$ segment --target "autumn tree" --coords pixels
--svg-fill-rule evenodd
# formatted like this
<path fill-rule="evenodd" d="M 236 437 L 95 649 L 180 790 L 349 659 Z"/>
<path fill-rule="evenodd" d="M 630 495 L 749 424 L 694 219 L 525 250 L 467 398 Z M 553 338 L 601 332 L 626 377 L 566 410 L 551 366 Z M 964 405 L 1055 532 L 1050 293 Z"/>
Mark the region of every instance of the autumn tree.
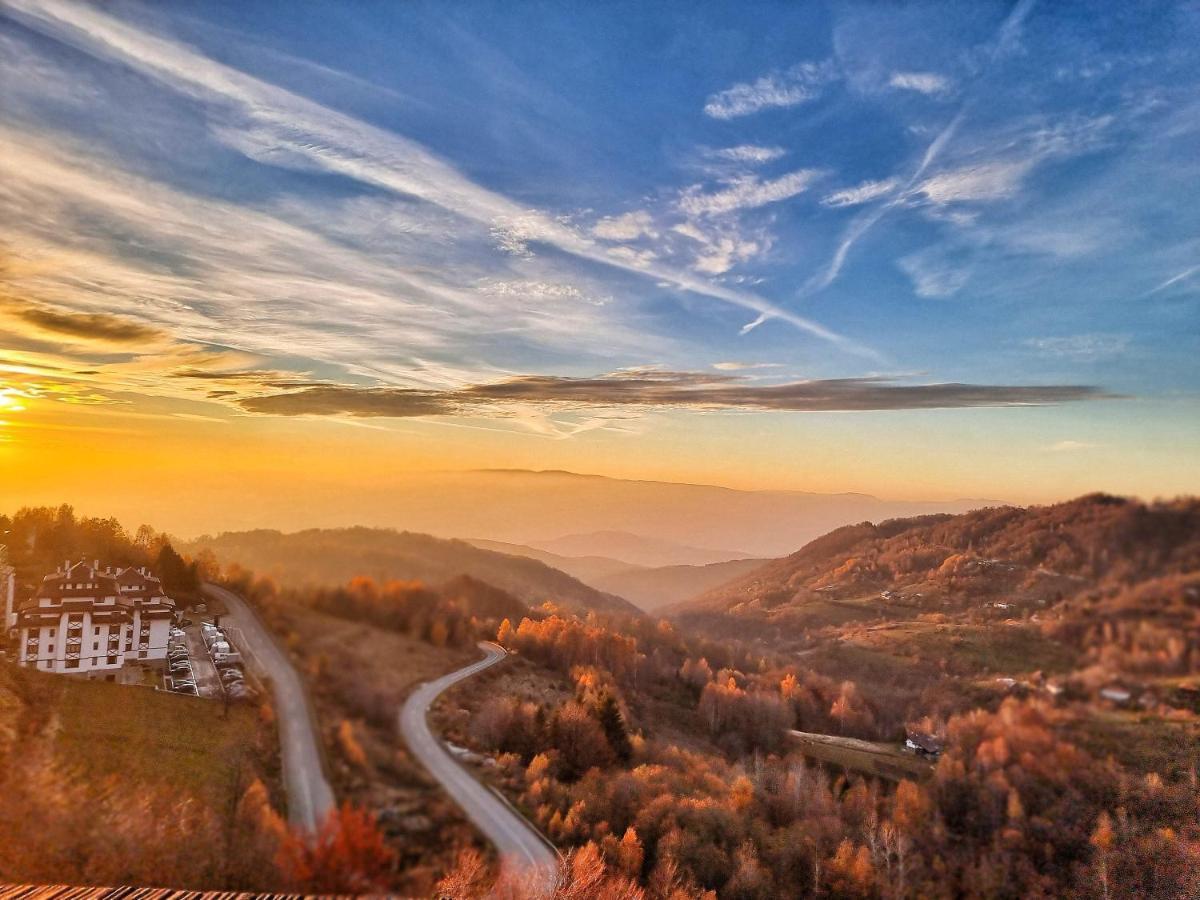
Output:
<path fill-rule="evenodd" d="M 619 706 L 612 694 L 605 694 L 601 700 L 597 712 L 597 717 L 611 749 L 619 762 L 628 762 L 632 756 L 632 746 L 627 728 Z"/>
<path fill-rule="evenodd" d="M 330 812 L 314 836 L 292 831 L 283 841 L 279 857 L 280 867 L 292 884 L 308 893 L 370 893 L 385 889 L 394 864 L 394 853 L 387 845 L 372 813 L 346 804 Z"/>

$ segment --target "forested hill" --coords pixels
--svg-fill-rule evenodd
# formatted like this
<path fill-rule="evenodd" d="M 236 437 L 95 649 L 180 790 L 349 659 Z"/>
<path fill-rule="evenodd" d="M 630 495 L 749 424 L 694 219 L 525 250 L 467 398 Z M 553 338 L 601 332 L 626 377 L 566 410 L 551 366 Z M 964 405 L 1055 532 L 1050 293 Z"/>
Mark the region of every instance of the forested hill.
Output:
<path fill-rule="evenodd" d="M 732 614 L 740 617 L 780 619 L 811 605 L 856 602 L 869 597 L 884 616 L 888 609 L 950 610 L 993 600 L 1014 608 L 1047 606 L 1090 589 L 1118 592 L 1149 579 L 1169 579 L 1200 571 L 1200 499 L 1187 499 L 1151 504 L 1098 494 L 1051 506 L 990 508 L 959 515 L 935 515 L 842 527 L 806 545 L 798 551 L 669 610 L 682 617 Z"/>
<path fill-rule="evenodd" d="M 576 612 L 636 612 L 636 608 L 622 598 L 596 590 L 569 575 L 535 560 L 488 551 L 459 540 L 448 540 L 417 533 L 359 527 L 340 529 L 313 529 L 287 534 L 272 529 L 224 533 L 216 537 L 202 537 L 185 546 L 192 555 L 209 549 L 225 567 L 233 563 L 270 577 L 283 587 L 326 586 L 341 585 L 360 575 L 382 582 L 389 580 L 419 580 L 436 587 L 464 575 L 486 582 L 533 606 L 549 601 Z"/>

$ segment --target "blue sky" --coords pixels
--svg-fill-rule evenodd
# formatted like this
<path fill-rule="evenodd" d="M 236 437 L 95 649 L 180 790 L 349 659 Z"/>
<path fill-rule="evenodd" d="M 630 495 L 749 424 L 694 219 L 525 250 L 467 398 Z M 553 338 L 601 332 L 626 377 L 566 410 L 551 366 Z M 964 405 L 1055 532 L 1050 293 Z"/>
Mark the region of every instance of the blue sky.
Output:
<path fill-rule="evenodd" d="M 1108 468 L 1159 467 L 1165 490 L 1187 487 L 1196 448 L 1200 345 L 1200 8 L 1193 3 L 696 4 L 430 3 L 79 5 L 52 0 L 0 2 L 0 205 L 6 224 L 0 330 L 5 333 L 12 389 L 98 407 L 110 403 L 213 419 L 307 416 L 429 428 L 429 421 L 578 441 L 645 435 L 663 421 L 708 417 L 697 432 L 744 429 L 748 417 L 786 417 L 780 446 L 802 442 L 832 413 L 851 412 L 869 434 L 895 426 L 895 411 L 940 408 L 949 443 L 965 449 L 978 417 L 1033 447 L 1082 454 L 1108 446 Z M 1147 463 L 1137 434 L 1174 445 L 1173 456 Z"/>

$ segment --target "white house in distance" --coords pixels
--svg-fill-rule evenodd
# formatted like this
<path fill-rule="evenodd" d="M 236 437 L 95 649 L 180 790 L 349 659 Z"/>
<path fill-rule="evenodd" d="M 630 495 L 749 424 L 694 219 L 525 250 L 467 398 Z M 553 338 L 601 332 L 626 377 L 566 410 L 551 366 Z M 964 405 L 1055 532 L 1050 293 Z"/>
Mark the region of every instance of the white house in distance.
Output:
<path fill-rule="evenodd" d="M 20 663 L 43 671 L 83 675 L 117 680 L 126 666 L 153 665 L 165 659 L 175 603 L 163 593 L 160 580 L 145 569 L 101 569 L 98 561 L 69 563 L 47 576 L 32 598 L 21 604 L 15 615 Z"/>

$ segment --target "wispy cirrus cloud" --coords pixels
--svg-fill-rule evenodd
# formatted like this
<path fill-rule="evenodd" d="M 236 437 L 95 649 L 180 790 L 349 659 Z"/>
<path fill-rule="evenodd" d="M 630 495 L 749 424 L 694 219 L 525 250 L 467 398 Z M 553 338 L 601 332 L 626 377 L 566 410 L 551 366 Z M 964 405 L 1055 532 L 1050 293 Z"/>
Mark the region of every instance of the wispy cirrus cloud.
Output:
<path fill-rule="evenodd" d="M 854 187 L 835 191 L 825 196 L 822 200 L 822 205 L 834 208 L 859 205 L 893 194 L 900 184 L 900 179 L 895 177 L 863 182 Z"/>
<path fill-rule="evenodd" d="M 912 279 L 914 292 L 920 297 L 929 298 L 944 298 L 952 296 L 964 287 L 970 279 L 971 268 L 962 261 L 950 259 L 944 252 L 934 249 L 911 254 L 900 259 L 897 264 Z"/>
<path fill-rule="evenodd" d="M 1147 296 L 1159 293 L 1187 281 L 1200 272 L 1200 265 L 1195 265 L 1187 268 L 1162 281 L 1147 293 Z"/>
<path fill-rule="evenodd" d="M 825 266 L 805 281 L 800 290 L 800 296 L 807 296 L 826 289 L 839 277 L 854 246 L 868 234 L 889 212 L 905 203 L 914 187 L 921 184 L 926 175 L 939 161 L 965 121 L 969 106 L 968 102 L 962 102 L 955 115 L 935 132 L 933 137 L 926 145 L 915 166 L 905 173 L 897 176 L 901 184 L 899 192 L 860 214 L 848 225 Z M 980 68 L 979 78 L 997 61 L 1012 52 L 1020 37 L 1024 21 L 1032 9 L 1033 0 L 1021 0 L 1013 8 L 1000 26 L 985 53 L 985 62 Z M 768 312 L 747 327 L 752 328 L 771 318 Z"/>
<path fill-rule="evenodd" d="M 893 72 L 889 80 L 889 86 L 897 89 L 914 91 L 927 95 L 939 95 L 948 92 L 952 86 L 950 80 L 939 74 L 928 72 Z"/>
<path fill-rule="evenodd" d="M 870 354 L 865 348 L 802 316 L 797 315 L 751 292 L 733 289 L 667 266 L 646 252 L 602 245 L 560 217 L 524 206 L 473 181 L 415 141 L 338 112 L 207 57 L 185 45 L 138 28 L 94 8 L 53 0 L 13 0 L 8 11 L 25 24 L 99 58 L 123 64 L 205 106 L 214 136 L 233 149 L 262 164 L 323 171 L 442 209 L 489 229 L 497 245 L 517 258 L 531 259 L 539 242 L 575 257 L 648 277 L 680 290 L 774 317 L 849 351 Z M 828 81 L 827 66 L 804 63 L 780 77 L 792 91 Z M 733 112 L 761 102 L 771 105 L 769 93 L 736 91 L 713 108 Z"/>
<path fill-rule="evenodd" d="M 713 156 L 728 161 L 753 165 L 764 164 L 782 158 L 787 152 L 784 148 L 777 146 L 763 146 L 746 144 L 731 147 L 718 149 L 712 152 Z"/>
<path fill-rule="evenodd" d="M 1041 355 L 1049 357 L 1057 357 L 1079 362 L 1091 362 L 1118 357 L 1128 349 L 1131 339 L 1130 335 L 1097 333 L 1032 338 L 1025 341 L 1025 345 Z"/>
<path fill-rule="evenodd" d="M 698 186 L 685 191 L 678 202 L 681 210 L 690 215 L 711 216 L 764 206 L 793 197 L 805 191 L 825 173 L 816 169 L 801 169 L 773 179 L 764 180 L 752 175 L 741 176 L 726 183 L 725 187 L 714 192 L 706 192 Z"/>
<path fill-rule="evenodd" d="M 808 62 L 798 64 L 783 72 L 769 73 L 749 82 L 738 83 L 709 97 L 704 106 L 705 114 L 716 119 L 727 120 L 747 116 L 766 110 L 793 107 L 817 98 L 825 86 L 838 78 L 837 68 L 829 61 L 820 63 Z"/>
<path fill-rule="evenodd" d="M 1006 199 L 1015 195 L 1023 179 L 1033 168 L 1035 161 L 1031 159 L 995 161 L 961 167 L 941 172 L 922 182 L 915 191 L 916 195 L 936 204 L 975 201 L 992 201 Z"/>
<path fill-rule="evenodd" d="M 652 216 L 646 210 L 637 210 L 620 215 L 601 218 L 592 228 L 592 234 L 600 239 L 615 241 L 631 241 L 643 237 L 655 238 L 659 235 Z"/>

